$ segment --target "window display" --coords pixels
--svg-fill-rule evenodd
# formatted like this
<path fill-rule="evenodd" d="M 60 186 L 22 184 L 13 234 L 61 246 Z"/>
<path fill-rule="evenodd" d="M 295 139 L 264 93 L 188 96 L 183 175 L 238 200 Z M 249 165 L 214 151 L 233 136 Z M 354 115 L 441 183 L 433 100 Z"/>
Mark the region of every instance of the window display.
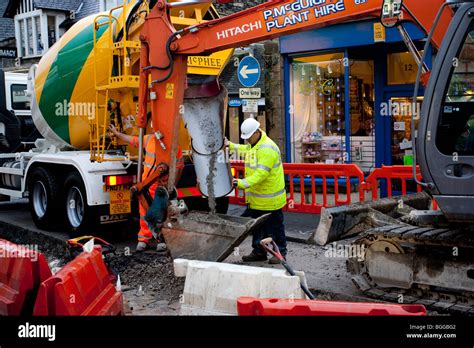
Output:
<path fill-rule="evenodd" d="M 420 111 L 423 98 L 419 96 L 417 104 L 413 107 L 412 98 L 406 97 L 398 97 L 390 99 L 392 122 L 392 165 L 403 165 L 410 161 L 413 154 L 411 121 L 411 118 L 413 111 L 418 115 Z M 415 118 L 415 127 L 418 127 L 419 118 Z M 414 111 L 413 108 L 417 108 Z"/>
<path fill-rule="evenodd" d="M 291 108 L 292 116 L 292 156 L 295 162 L 316 163 L 342 163 L 344 159 L 345 144 L 344 85 L 343 53 L 335 53 L 294 59 L 292 65 L 292 104 Z"/>

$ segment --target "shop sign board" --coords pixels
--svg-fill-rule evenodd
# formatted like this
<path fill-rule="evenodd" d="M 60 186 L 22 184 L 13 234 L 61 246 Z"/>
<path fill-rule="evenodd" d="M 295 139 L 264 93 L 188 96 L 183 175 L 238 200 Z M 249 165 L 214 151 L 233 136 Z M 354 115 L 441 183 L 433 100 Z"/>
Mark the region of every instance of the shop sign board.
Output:
<path fill-rule="evenodd" d="M 229 99 L 228 105 L 231 107 L 238 107 L 242 106 L 242 100 L 240 99 Z"/>
<path fill-rule="evenodd" d="M 384 26 L 380 23 L 374 23 L 374 42 L 385 42 L 386 40 L 386 31 Z"/>
<path fill-rule="evenodd" d="M 405 122 L 394 122 L 394 131 L 405 131 Z"/>
<path fill-rule="evenodd" d="M 188 73 L 190 74 L 209 75 L 216 76 L 220 75 L 222 71 L 233 54 L 233 49 L 226 50 L 214 53 L 209 56 L 188 56 Z"/>
<path fill-rule="evenodd" d="M 4 47 L 6 48 L 0 48 L 0 58 L 16 58 L 17 56 L 17 49 L 15 48 L 10 48 Z"/>

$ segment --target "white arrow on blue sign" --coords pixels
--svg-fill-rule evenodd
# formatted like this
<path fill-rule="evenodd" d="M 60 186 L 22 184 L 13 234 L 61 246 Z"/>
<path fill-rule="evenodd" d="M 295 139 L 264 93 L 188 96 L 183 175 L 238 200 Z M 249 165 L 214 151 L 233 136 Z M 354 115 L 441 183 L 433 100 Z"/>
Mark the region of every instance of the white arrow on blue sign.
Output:
<path fill-rule="evenodd" d="M 238 69 L 238 78 L 240 83 L 244 86 L 249 88 L 255 86 L 258 82 L 261 76 L 261 70 L 259 62 L 252 56 L 247 56 L 241 60 Z"/>

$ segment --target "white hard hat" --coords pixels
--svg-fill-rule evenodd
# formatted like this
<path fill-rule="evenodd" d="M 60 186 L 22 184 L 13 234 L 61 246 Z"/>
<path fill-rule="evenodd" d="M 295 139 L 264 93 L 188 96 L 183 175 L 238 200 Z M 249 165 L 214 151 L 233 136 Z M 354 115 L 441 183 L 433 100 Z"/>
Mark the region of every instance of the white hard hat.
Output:
<path fill-rule="evenodd" d="M 249 139 L 260 127 L 261 126 L 259 122 L 253 118 L 248 118 L 242 123 L 241 128 L 241 138 L 245 140 Z"/>

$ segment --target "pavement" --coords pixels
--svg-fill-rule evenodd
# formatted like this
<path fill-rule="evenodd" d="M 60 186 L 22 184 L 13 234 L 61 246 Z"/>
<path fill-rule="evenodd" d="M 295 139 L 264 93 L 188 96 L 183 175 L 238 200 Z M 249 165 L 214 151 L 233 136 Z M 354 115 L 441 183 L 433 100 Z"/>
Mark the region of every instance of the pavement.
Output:
<path fill-rule="evenodd" d="M 319 220 L 319 215 L 295 213 L 284 213 L 285 219 L 285 229 L 288 241 L 288 248 L 287 261 L 292 267 L 295 270 L 304 272 L 310 289 L 316 294 L 323 294 L 327 299 L 331 299 L 361 301 L 368 299 L 357 290 L 352 282 L 350 274 L 346 270 L 345 263 L 346 259 L 342 257 L 332 257 L 328 251 L 328 248 L 319 246 L 306 244 L 307 240 L 318 226 Z M 252 238 L 248 237 L 240 246 L 237 250 L 238 252 L 229 256 L 224 262 L 249 265 L 261 267 L 279 268 L 283 267 L 279 265 L 271 265 L 266 262 L 243 263 L 240 257 L 251 252 L 252 248 L 251 246 Z M 246 207 L 231 205 L 228 212 L 231 215 L 241 215 Z M 351 240 L 347 240 L 339 244 L 350 244 Z"/>
<path fill-rule="evenodd" d="M 285 225 L 288 238 L 288 251 L 287 260 L 294 269 L 305 273 L 309 288 L 317 295 L 325 299 L 360 301 L 368 300 L 355 287 L 351 280 L 350 274 L 346 271 L 345 264 L 346 259 L 342 257 L 335 257 L 329 253 L 327 247 L 314 246 L 305 243 L 318 224 L 320 216 L 308 214 L 285 213 Z M 35 227 L 29 212 L 27 201 L 23 200 L 13 203 L 0 203 L 0 222 L 18 227 L 19 231 L 24 230 L 29 233 L 40 234 L 62 241 L 69 239 L 69 235 L 64 231 L 42 231 Z M 136 242 L 136 236 L 126 231 L 118 231 L 115 227 L 108 231 L 101 231 L 101 235 L 116 246 L 118 251 L 123 251 L 127 248 L 134 251 Z M 251 237 L 248 237 L 233 254 L 228 257 L 224 262 L 239 264 L 244 264 L 241 260 L 241 256 L 251 252 Z M 229 215 L 241 215 L 245 207 L 231 206 L 229 210 Z M 266 262 L 257 262 L 250 265 L 261 267 L 281 267 L 281 265 L 270 265 Z M 351 243 L 349 239 L 341 244 Z M 92 230 L 90 235 L 95 235 Z"/>

